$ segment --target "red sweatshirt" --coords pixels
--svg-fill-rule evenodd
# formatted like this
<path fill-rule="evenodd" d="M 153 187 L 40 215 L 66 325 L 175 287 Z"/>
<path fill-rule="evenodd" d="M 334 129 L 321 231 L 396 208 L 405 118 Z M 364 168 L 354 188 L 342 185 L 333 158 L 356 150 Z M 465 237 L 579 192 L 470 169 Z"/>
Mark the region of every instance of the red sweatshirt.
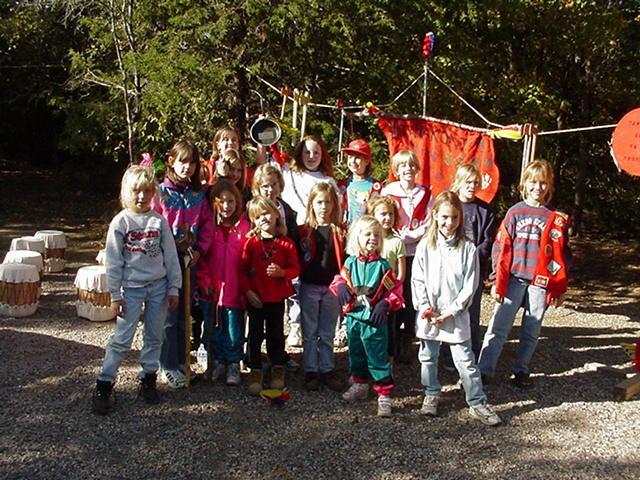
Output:
<path fill-rule="evenodd" d="M 241 291 L 245 293 L 249 290 L 253 290 L 260 298 L 263 303 L 281 302 L 284 298 L 291 296 L 294 292 L 291 281 L 300 274 L 300 269 L 296 249 L 292 241 L 287 236 L 269 240 L 262 240 L 257 236 L 248 238 L 244 246 L 241 261 Z M 273 263 L 280 266 L 285 272 L 284 277 L 269 277 L 266 272 L 268 266 Z"/>

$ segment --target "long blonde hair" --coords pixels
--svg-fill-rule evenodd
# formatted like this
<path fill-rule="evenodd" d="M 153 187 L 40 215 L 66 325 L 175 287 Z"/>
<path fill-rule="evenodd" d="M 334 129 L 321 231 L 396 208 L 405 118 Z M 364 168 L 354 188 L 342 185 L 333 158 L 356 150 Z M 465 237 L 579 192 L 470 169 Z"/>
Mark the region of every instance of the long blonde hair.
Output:
<path fill-rule="evenodd" d="M 278 207 L 268 198 L 260 195 L 254 196 L 247 206 L 247 215 L 252 224 L 253 227 L 248 234 L 248 236 L 259 236 L 260 228 L 255 224 L 255 220 L 261 215 L 266 212 L 271 212 L 277 214 L 275 237 L 281 237 L 286 235 L 286 225 L 284 219 L 280 214 Z"/>
<path fill-rule="evenodd" d="M 360 244 L 359 239 L 360 234 L 365 230 L 369 228 L 376 228 L 379 232 L 380 241 L 377 253 L 380 253 L 384 236 L 384 232 L 381 224 L 372 215 L 361 215 L 350 227 L 348 233 L 346 247 L 346 253 L 352 256 L 356 256 L 364 254 L 362 247 Z"/>
<path fill-rule="evenodd" d="M 340 223 L 341 215 L 340 201 L 339 201 L 337 193 L 334 187 L 330 184 L 326 182 L 319 182 L 312 188 L 307 201 L 306 218 L 306 223 L 310 228 L 315 229 L 318 227 L 318 223 L 317 218 L 313 209 L 313 200 L 319 195 L 324 193 L 328 195 L 333 205 L 328 224 L 338 225 Z"/>
<path fill-rule="evenodd" d="M 432 218 L 425 234 L 429 248 L 436 249 L 439 231 L 437 223 L 436 216 L 439 210 L 442 206 L 447 205 L 456 210 L 458 214 L 459 222 L 454 234 L 454 244 L 455 248 L 459 248 L 464 242 L 466 237 L 464 227 L 462 202 L 456 194 L 450 191 L 442 191 L 436 198 L 432 206 L 431 214 Z"/>
<path fill-rule="evenodd" d="M 549 162 L 542 159 L 532 161 L 524 170 L 519 186 L 519 190 L 523 199 L 526 200 L 526 193 L 525 182 L 538 179 L 546 182 L 548 187 L 545 192 L 542 204 L 546 204 L 551 200 L 554 190 L 554 172 L 553 168 Z"/>

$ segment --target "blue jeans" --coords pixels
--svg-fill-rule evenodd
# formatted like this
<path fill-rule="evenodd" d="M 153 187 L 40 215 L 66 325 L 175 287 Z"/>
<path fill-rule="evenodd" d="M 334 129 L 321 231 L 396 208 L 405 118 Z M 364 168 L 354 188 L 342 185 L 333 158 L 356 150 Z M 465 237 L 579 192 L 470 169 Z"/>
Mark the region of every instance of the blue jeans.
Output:
<path fill-rule="evenodd" d="M 303 355 L 305 372 L 319 372 L 324 373 L 334 370 L 335 364 L 333 345 L 337 320 L 340 314 L 340 307 L 336 296 L 331 293 L 328 286 L 317 285 L 300 282 L 301 325 L 304 344 L 303 349 Z"/>
<path fill-rule="evenodd" d="M 220 306 L 216 307 L 207 301 L 200 300 L 200 304 L 203 312 L 204 322 L 204 328 L 203 339 L 206 348 L 211 350 L 210 353 L 216 361 L 223 363 L 237 363 L 244 359 L 244 354 L 243 349 L 246 339 L 244 334 L 245 328 L 244 311 L 240 309 L 224 307 Z M 209 341 L 209 335 L 212 330 L 211 344 Z M 213 329 L 210 328 L 213 323 Z"/>
<path fill-rule="evenodd" d="M 463 383 L 466 401 L 469 406 L 475 406 L 485 404 L 487 401 L 483 388 L 480 372 L 476 364 L 474 356 L 471 348 L 471 340 L 455 344 L 450 344 L 450 348 L 455 366 Z M 421 365 L 421 382 L 425 388 L 424 389 L 425 395 L 439 396 L 442 389 L 438 379 L 438 359 L 441 341 L 421 339 L 420 343 L 419 358 Z"/>
<path fill-rule="evenodd" d="M 140 288 L 123 288 L 123 301 L 124 307 L 123 316 L 118 316 L 116 320 L 116 326 L 107 346 L 101 372 L 97 379 L 104 381 L 115 382 L 117 370 L 125 355 L 130 349 L 140 317 L 143 303 L 144 305 L 143 340 L 143 346 L 140 355 L 141 372 L 139 376 L 141 378 L 147 373 L 154 373 L 158 371 L 163 334 L 163 329 L 167 315 L 167 281 L 165 277 Z"/>
<path fill-rule="evenodd" d="M 518 310 L 522 305 L 524 309 L 519 342 L 516 353 L 515 363 L 511 372 L 529 374 L 529 363 L 536 348 L 543 319 L 546 309 L 546 291 L 542 288 L 532 285 L 529 281 L 511 277 L 509 283 L 508 291 L 502 303 L 496 305 L 493 316 L 486 332 L 478 364 L 482 374 L 490 376 L 494 375 L 498 359 L 512 327 Z"/>
<path fill-rule="evenodd" d="M 160 361 L 161 367 L 165 370 L 174 370 L 182 368 L 186 365 L 186 332 L 184 287 L 179 290 L 179 304 L 177 308 L 168 315 L 164 330 L 164 336 L 162 346 L 162 351 Z M 195 279 L 195 268 L 192 268 L 190 277 L 191 292 L 194 293 Z M 185 279 L 185 269 L 183 268 L 182 261 L 180 261 L 181 266 L 182 278 Z M 191 303 L 192 298 L 188 299 Z"/>

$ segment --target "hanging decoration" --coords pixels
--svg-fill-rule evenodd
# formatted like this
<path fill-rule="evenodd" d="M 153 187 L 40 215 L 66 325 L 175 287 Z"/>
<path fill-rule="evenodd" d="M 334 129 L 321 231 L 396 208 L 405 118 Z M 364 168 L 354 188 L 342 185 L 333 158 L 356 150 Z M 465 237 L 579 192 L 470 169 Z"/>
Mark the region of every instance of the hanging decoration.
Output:
<path fill-rule="evenodd" d="M 640 176 L 640 107 L 627 113 L 620 121 L 617 125 L 613 133 L 611 143 L 611 153 L 614 161 L 619 170 L 622 170 L 631 175 Z"/>
<path fill-rule="evenodd" d="M 422 115 L 426 117 L 427 103 L 428 77 L 428 61 L 432 53 L 435 42 L 435 36 L 433 32 L 428 32 L 425 36 L 423 40 L 422 47 L 422 55 L 424 59 L 423 75 L 424 77 L 423 100 L 423 110 Z"/>

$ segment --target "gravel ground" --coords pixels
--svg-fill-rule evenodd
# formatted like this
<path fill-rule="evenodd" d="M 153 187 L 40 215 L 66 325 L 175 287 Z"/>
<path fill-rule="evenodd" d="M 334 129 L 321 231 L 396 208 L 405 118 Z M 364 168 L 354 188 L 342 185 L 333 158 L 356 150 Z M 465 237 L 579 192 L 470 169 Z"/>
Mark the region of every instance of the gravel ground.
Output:
<path fill-rule="evenodd" d="M 262 400 L 248 397 L 242 388 L 197 383 L 190 390 L 172 391 L 161 384 L 162 404 L 150 408 L 137 399 L 136 360 L 141 339 L 136 338 L 134 349 L 122 366 L 117 386 L 117 408 L 108 418 L 90 414 L 91 393 L 113 323 L 94 323 L 75 317 L 73 278 L 78 267 L 92 263 L 105 229 L 96 212 L 87 210 L 82 223 L 56 208 L 34 220 L 14 217 L 0 225 L 0 250 L 8 249 L 10 238 L 47 227 L 63 228 L 69 237 L 68 266 L 64 272 L 46 275 L 38 313 L 24 319 L 0 318 L 0 479 L 160 478 L 434 478 L 562 478 L 637 478 L 640 471 L 639 399 L 613 403 L 612 388 L 619 380 L 609 374 L 595 372 L 594 363 L 623 366 L 627 359 L 618 344 L 635 340 L 639 336 L 640 260 L 638 243 L 612 244 L 605 247 L 586 240 L 576 244 L 577 278 L 565 307 L 549 311 L 533 363 L 535 388 L 523 394 L 506 383 L 515 343 L 506 344 L 495 382 L 485 388 L 490 400 L 504 420 L 502 427 L 488 428 L 470 419 L 455 374 L 441 372 L 441 380 L 446 389 L 441 416 L 431 420 L 415 414 L 421 403 L 418 364 L 397 366 L 393 418 L 375 418 L 375 399 L 347 405 L 332 391 L 308 393 L 301 388 L 302 374 L 288 376 L 292 399 L 283 408 L 273 407 Z M 487 324 L 491 308 L 489 297 L 484 298 L 482 323 Z M 338 365 L 346 371 L 346 352 L 338 352 Z M 58 198 L 59 205 L 68 205 L 69 197 Z M 299 349 L 292 356 L 301 362 Z"/>

